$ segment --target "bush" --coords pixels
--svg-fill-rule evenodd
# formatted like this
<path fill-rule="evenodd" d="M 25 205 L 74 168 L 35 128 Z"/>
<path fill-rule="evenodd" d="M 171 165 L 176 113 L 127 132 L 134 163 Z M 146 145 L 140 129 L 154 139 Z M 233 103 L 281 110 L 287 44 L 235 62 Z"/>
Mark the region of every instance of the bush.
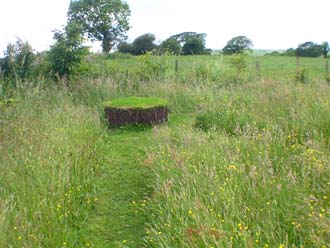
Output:
<path fill-rule="evenodd" d="M 241 54 L 237 54 L 232 57 L 230 61 L 231 64 L 233 65 L 237 72 L 237 74 L 240 74 L 246 69 L 247 65 L 247 54 L 243 53 Z"/>
<path fill-rule="evenodd" d="M 50 64 L 50 72 L 57 78 L 68 78 L 75 70 L 79 70 L 76 68 L 79 67 L 84 56 L 88 53 L 87 48 L 82 47 L 83 38 L 81 35 L 81 31 L 79 27 L 73 24 L 70 24 L 66 27 L 64 32 L 55 31 L 54 38 L 57 42 L 51 48 L 48 55 L 48 59 Z"/>
<path fill-rule="evenodd" d="M 35 59 L 35 55 L 32 48 L 28 42 L 23 42 L 22 40 L 18 39 L 15 44 L 8 44 L 8 45 L 3 58 L 0 63 L 1 73 L 5 78 L 26 80 L 32 76 L 33 63 Z"/>
<path fill-rule="evenodd" d="M 153 79 L 157 78 L 165 74 L 166 68 L 160 61 L 156 61 L 150 54 L 145 54 L 147 55 L 140 56 L 139 59 L 140 65 L 141 65 L 138 72 L 140 80 L 145 81 L 149 81 Z"/>

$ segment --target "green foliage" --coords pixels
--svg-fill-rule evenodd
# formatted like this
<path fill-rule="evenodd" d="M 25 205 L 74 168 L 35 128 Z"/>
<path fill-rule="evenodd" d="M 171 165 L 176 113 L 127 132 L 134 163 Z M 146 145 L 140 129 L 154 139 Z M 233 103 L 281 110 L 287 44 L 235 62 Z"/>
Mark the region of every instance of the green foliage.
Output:
<path fill-rule="evenodd" d="M 114 60 L 119 59 L 132 59 L 132 55 L 129 53 L 123 53 L 118 51 L 118 52 L 111 53 L 109 54 L 109 58 Z"/>
<path fill-rule="evenodd" d="M 114 99 L 103 104 L 105 108 L 106 107 L 122 109 L 147 109 L 151 108 L 164 107 L 168 104 L 166 100 L 161 98 L 150 97 L 146 98 L 138 97 L 127 97 L 125 98 L 120 98 Z"/>
<path fill-rule="evenodd" d="M 120 42 L 117 47 L 118 51 L 118 52 L 123 53 L 134 54 L 134 49 L 133 45 L 126 42 Z"/>
<path fill-rule="evenodd" d="M 240 74 L 246 69 L 247 65 L 247 54 L 243 53 L 239 54 L 234 54 L 230 61 L 231 65 L 236 69 L 237 74 Z"/>
<path fill-rule="evenodd" d="M 25 80 L 31 78 L 32 74 L 33 74 L 35 55 L 31 46 L 26 42 L 21 41 L 23 40 L 18 39 L 15 44 L 8 44 L 7 48 L 4 54 L 4 58 L 0 61 L 0 70 L 5 78 Z"/>
<path fill-rule="evenodd" d="M 306 42 L 304 43 L 299 45 L 297 49 L 296 50 L 296 56 L 301 57 L 319 57 L 322 55 L 324 55 L 324 47 L 315 43 L 311 42 Z"/>
<path fill-rule="evenodd" d="M 175 40 L 182 45 L 188 41 L 189 39 L 193 38 L 197 38 L 201 40 L 205 43 L 206 34 L 205 33 L 187 32 L 182 32 L 184 33 L 175 34 L 168 38 L 168 40 L 173 39 Z"/>
<path fill-rule="evenodd" d="M 69 18 L 69 22 L 76 23 L 82 27 L 82 32 L 84 33 L 93 40 L 102 41 L 102 48 L 104 53 L 109 53 L 116 43 L 126 36 L 125 35 L 129 28 L 128 17 L 130 16 L 130 12 L 128 4 L 121 0 L 98 0 L 94 1 L 84 0 L 71 0 L 68 14 Z"/>
<path fill-rule="evenodd" d="M 160 51 L 162 54 L 166 54 L 179 55 L 181 52 L 182 47 L 181 46 L 179 42 L 174 38 L 168 38 L 160 44 Z"/>
<path fill-rule="evenodd" d="M 160 48 L 163 53 L 168 52 L 172 54 L 176 54 L 176 55 L 181 53 L 184 55 L 195 55 L 208 54 L 209 52 L 205 47 L 205 42 L 206 34 L 202 33 L 190 32 L 186 32 L 178 34 L 177 34 L 170 37 L 161 44 Z"/>
<path fill-rule="evenodd" d="M 241 87 L 220 89 L 213 99 L 205 102 L 206 109 L 196 116 L 196 121 L 208 132 L 199 132 L 191 128 L 189 120 L 171 128 L 160 128 L 155 131 L 153 139 L 167 145 L 150 151 L 153 171 L 157 176 L 156 192 L 161 192 L 154 198 L 153 209 L 157 214 L 152 215 L 152 224 L 147 231 L 147 246 L 156 247 L 298 247 L 321 247 L 329 243 L 327 217 L 330 190 L 327 186 L 329 181 L 328 150 L 326 145 L 329 129 L 325 124 L 329 118 L 328 86 L 317 83 L 312 86 L 299 85 L 268 81 L 264 82 L 258 81 Z M 321 236 L 313 234 L 320 231 Z"/>
<path fill-rule="evenodd" d="M 247 115 L 240 115 L 232 112 L 222 111 L 209 111 L 202 113 L 198 114 L 195 121 L 195 127 L 196 127 L 204 131 L 210 131 L 215 130 L 224 131 L 230 135 L 234 135 L 242 132 L 242 130 L 247 124 L 252 122 L 252 118 Z"/>
<path fill-rule="evenodd" d="M 295 77 L 295 81 L 299 83 L 307 83 L 307 76 L 306 69 L 304 68 L 300 68 L 296 70 Z"/>
<path fill-rule="evenodd" d="M 149 34 L 145 34 L 138 37 L 130 44 L 126 42 L 121 42 L 117 47 L 118 51 L 122 53 L 129 53 L 135 55 L 142 55 L 152 51 L 157 47 L 155 43 L 154 42 L 156 38 L 155 35 L 148 33 Z"/>
<path fill-rule="evenodd" d="M 239 85 L 227 84 L 227 76 L 232 74 L 231 56 L 169 56 L 157 57 L 146 54 L 137 58 L 110 60 L 105 56 L 93 55 L 88 58 L 93 73 L 90 77 L 72 78 L 78 82 L 68 89 L 59 87 L 39 88 L 25 84 L 23 94 L 1 92 L 0 113 L 0 247 L 244 247 L 304 247 L 317 248 L 327 246 L 330 241 L 329 225 L 330 173 L 330 103 L 329 99 L 330 87 L 321 79 L 324 74 L 324 59 L 300 58 L 301 68 L 308 68 L 308 84 L 296 84 L 293 79 L 296 68 L 295 58 L 279 56 L 266 56 L 257 58 L 261 65 L 262 80 L 247 72 L 248 80 Z M 168 124 L 150 129 L 136 129 L 108 130 L 105 123 L 102 102 L 131 95 L 167 98 L 171 112 Z M 149 79 L 141 83 L 139 71 L 145 66 Z M 256 58 L 246 57 L 247 65 L 254 67 Z M 180 62 L 176 81 L 174 67 L 176 59 Z M 158 76 L 152 75 L 158 68 L 164 68 Z M 127 88 L 122 91 L 122 82 L 127 83 Z M 12 104 L 11 95 L 18 100 Z M 137 81 L 140 87 L 131 87 Z M 214 81 L 209 79 L 218 74 Z"/>
<path fill-rule="evenodd" d="M 252 41 L 246 37 L 244 36 L 233 37 L 230 41 L 228 41 L 226 46 L 223 48 L 223 52 L 225 55 L 238 54 L 251 49 L 253 45 Z"/>
<path fill-rule="evenodd" d="M 321 46 L 322 46 L 323 57 L 326 58 L 327 58 L 327 56 L 330 50 L 330 47 L 328 42 L 323 42 Z"/>
<path fill-rule="evenodd" d="M 192 37 L 188 39 L 187 39 L 182 48 L 182 54 L 185 55 L 200 55 L 205 53 L 205 40 L 202 39 L 198 37 Z"/>
<path fill-rule="evenodd" d="M 150 54 L 146 54 L 139 57 L 138 60 L 140 63 L 140 67 L 139 65 L 138 72 L 139 80 L 145 81 L 149 81 L 153 79 L 158 78 L 164 75 L 166 68 L 166 66 L 162 64 L 163 63 L 159 60 L 153 59 L 153 58 Z"/>
<path fill-rule="evenodd" d="M 55 31 L 54 38 L 56 42 L 51 48 L 48 54 L 48 60 L 50 64 L 50 72 L 57 77 L 61 78 L 66 77 L 70 77 L 74 71 L 78 69 L 81 64 L 82 60 L 87 53 L 87 49 L 82 46 L 83 39 L 81 35 L 81 31 L 80 27 L 75 24 L 71 23 L 66 27 L 64 32 Z"/>
<path fill-rule="evenodd" d="M 98 149 L 98 141 L 100 136 L 99 121 L 98 117 L 89 108 L 73 106 L 71 100 L 55 89 L 35 95 L 30 92 L 31 96 L 1 113 L 0 122 L 0 154 L 0 189 L 0 247 L 14 246 L 37 247 L 83 247 L 91 240 L 87 237 L 86 220 L 95 203 L 94 179 L 94 173 L 101 161 L 103 156 Z"/>
<path fill-rule="evenodd" d="M 154 43 L 155 39 L 156 39 L 155 35 L 149 33 L 140 36 L 135 39 L 132 44 L 133 52 L 133 54 L 138 55 L 142 55 L 148 53 L 146 52 L 150 52 L 156 48 L 156 46 Z"/>
<path fill-rule="evenodd" d="M 287 49 L 284 53 L 281 54 L 284 56 L 292 56 L 290 57 L 295 56 L 296 56 L 296 49 L 292 48 Z"/>

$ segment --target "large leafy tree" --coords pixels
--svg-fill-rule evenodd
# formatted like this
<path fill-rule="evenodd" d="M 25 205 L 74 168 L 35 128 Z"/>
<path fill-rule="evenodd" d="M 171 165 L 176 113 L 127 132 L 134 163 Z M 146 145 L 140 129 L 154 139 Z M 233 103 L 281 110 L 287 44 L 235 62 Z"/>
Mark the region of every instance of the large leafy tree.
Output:
<path fill-rule="evenodd" d="M 164 51 L 169 52 L 175 54 L 179 54 L 181 53 L 185 55 L 191 55 L 204 54 L 207 52 L 205 48 L 205 41 L 206 35 L 205 33 L 187 32 L 177 34 L 173 35 L 166 40 L 161 44 L 160 48 L 164 53 Z"/>
<path fill-rule="evenodd" d="M 138 37 L 134 40 L 132 44 L 134 53 L 136 55 L 141 55 L 153 50 L 154 49 L 156 48 L 156 44 L 153 42 L 157 39 L 156 38 L 154 34 L 147 33 Z"/>
<path fill-rule="evenodd" d="M 190 39 L 193 38 L 197 38 L 203 41 L 205 41 L 206 35 L 205 33 L 187 32 L 182 32 L 184 33 L 175 34 L 168 38 L 168 40 L 173 39 L 180 43 L 182 45 Z"/>
<path fill-rule="evenodd" d="M 301 44 L 300 44 L 296 50 L 296 56 L 301 57 L 319 57 L 324 54 L 323 47 L 322 45 L 319 45 L 315 43 L 309 41 Z"/>
<path fill-rule="evenodd" d="M 176 39 L 172 38 L 168 38 L 160 44 L 160 49 L 161 53 L 169 53 L 175 55 L 179 55 L 180 53 L 182 48 L 180 44 Z"/>
<path fill-rule="evenodd" d="M 125 33 L 128 31 L 129 27 L 128 19 L 130 15 L 130 10 L 128 4 L 121 0 L 71 0 L 68 14 L 69 22 L 78 23 L 82 28 L 82 32 L 86 34 L 90 39 L 102 42 L 102 51 L 108 54 L 115 44 L 116 44 L 125 37 Z"/>
<path fill-rule="evenodd" d="M 182 51 L 183 54 L 186 55 L 200 55 L 205 53 L 205 40 L 204 40 L 199 37 L 192 37 L 188 39 L 187 40 L 183 46 Z"/>
<path fill-rule="evenodd" d="M 253 44 L 251 40 L 244 36 L 238 36 L 231 39 L 231 40 L 227 42 L 226 46 L 223 48 L 223 52 L 225 55 L 238 54 L 242 53 L 247 50 L 250 50 L 253 46 Z"/>
<path fill-rule="evenodd" d="M 330 47 L 328 42 L 323 42 L 322 45 L 323 53 L 323 57 L 326 58 L 327 58 L 327 56 L 330 50 Z"/>

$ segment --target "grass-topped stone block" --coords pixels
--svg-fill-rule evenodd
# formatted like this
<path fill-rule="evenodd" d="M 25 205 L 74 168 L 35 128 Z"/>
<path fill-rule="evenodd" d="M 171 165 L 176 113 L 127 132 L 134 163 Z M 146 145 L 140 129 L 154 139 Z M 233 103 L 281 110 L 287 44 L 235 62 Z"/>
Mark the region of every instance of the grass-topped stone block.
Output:
<path fill-rule="evenodd" d="M 109 101 L 104 104 L 104 108 L 107 119 L 110 127 L 118 127 L 123 126 L 129 124 L 135 124 L 150 125 L 167 122 L 168 118 L 168 113 L 167 102 L 165 99 L 152 97 L 147 98 L 135 97 L 128 97 L 124 98 L 120 98 Z"/>

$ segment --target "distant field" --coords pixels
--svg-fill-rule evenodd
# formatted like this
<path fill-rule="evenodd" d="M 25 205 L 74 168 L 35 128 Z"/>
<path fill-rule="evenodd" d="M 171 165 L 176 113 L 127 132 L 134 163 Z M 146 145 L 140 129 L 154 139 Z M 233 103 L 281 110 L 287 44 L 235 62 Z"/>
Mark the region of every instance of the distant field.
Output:
<path fill-rule="evenodd" d="M 225 80 L 227 76 L 232 75 L 236 73 L 235 69 L 230 62 L 233 59 L 229 56 L 215 55 L 213 56 L 173 56 L 155 57 L 143 56 L 139 58 L 133 58 L 109 60 L 106 63 L 104 60 L 96 62 L 94 70 L 99 74 L 115 74 L 119 76 L 118 72 L 124 74 L 126 73 L 131 74 L 138 73 L 139 69 L 141 73 L 149 73 L 149 77 L 153 76 L 152 72 L 162 76 L 161 80 L 171 79 L 176 76 L 178 79 L 187 80 L 199 80 L 200 77 L 216 82 Z M 297 70 L 297 62 L 295 57 L 269 56 L 249 56 L 246 62 L 247 67 L 244 76 L 251 78 L 257 75 L 272 79 L 291 80 L 293 79 Z M 322 58 L 299 58 L 299 69 L 304 69 L 307 77 L 314 79 L 324 80 L 326 69 L 326 60 Z M 178 61 L 177 74 L 175 71 L 175 62 Z M 259 72 L 256 68 L 256 63 L 259 63 Z"/>
<path fill-rule="evenodd" d="M 266 54 L 269 54 L 273 52 L 277 52 L 281 53 L 285 51 L 286 50 L 278 50 L 262 49 L 253 49 L 252 55 L 255 56 L 262 56 Z"/>
<path fill-rule="evenodd" d="M 15 82 L 18 88 L 2 88 L 1 99 L 16 99 L 0 103 L 0 247 L 147 247 L 164 248 L 201 247 L 326 248 L 330 247 L 330 91 L 325 68 L 326 60 L 321 58 L 302 58 L 297 62 L 295 57 L 252 56 L 240 62 L 243 69 L 239 70 L 235 58 L 224 56 L 173 56 L 155 57 L 150 55 L 108 59 L 94 55 L 87 59 L 85 70 L 68 82 L 28 82 Z M 105 101 L 124 96 L 157 97 L 167 99 L 170 108 L 169 123 L 151 128 L 136 126 L 113 130 L 108 128 L 102 107 Z"/>

